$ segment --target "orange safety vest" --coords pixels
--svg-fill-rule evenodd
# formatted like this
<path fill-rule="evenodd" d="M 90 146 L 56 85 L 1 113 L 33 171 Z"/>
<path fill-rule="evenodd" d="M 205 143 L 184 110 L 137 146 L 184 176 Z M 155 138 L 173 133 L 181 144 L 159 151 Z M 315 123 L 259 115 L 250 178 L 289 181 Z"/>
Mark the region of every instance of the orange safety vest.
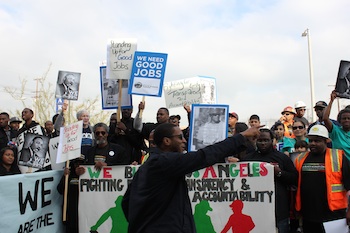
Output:
<path fill-rule="evenodd" d="M 325 165 L 326 184 L 327 190 L 327 197 L 329 209 L 332 211 L 347 208 L 347 204 L 346 191 L 342 183 L 342 163 L 344 151 L 336 149 L 332 149 L 326 148 Z M 301 208 L 301 197 L 300 193 L 301 181 L 301 174 L 302 166 L 305 160 L 309 154 L 309 152 L 304 152 L 299 155 L 295 160 L 295 165 L 297 170 L 299 174 L 298 181 L 298 187 L 296 197 L 296 202 L 295 207 L 298 212 Z"/>

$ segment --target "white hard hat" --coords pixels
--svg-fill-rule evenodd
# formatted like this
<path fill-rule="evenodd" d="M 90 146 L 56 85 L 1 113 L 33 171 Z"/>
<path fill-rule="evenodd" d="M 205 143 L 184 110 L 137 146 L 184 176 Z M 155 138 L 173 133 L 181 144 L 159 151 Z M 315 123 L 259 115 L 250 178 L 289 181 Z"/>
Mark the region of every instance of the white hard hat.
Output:
<path fill-rule="evenodd" d="M 297 101 L 295 104 L 295 109 L 300 108 L 306 108 L 306 104 L 302 101 Z"/>
<path fill-rule="evenodd" d="M 311 127 L 307 136 L 317 136 L 325 138 L 325 139 L 329 139 L 329 135 L 328 131 L 326 127 L 322 125 L 315 125 Z"/>

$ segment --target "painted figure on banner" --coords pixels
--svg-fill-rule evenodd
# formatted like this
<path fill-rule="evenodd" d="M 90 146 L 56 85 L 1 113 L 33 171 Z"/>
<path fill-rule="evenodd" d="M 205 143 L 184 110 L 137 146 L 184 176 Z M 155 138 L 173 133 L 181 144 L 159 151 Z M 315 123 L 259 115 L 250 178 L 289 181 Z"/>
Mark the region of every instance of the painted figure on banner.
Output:
<path fill-rule="evenodd" d="M 203 200 L 199 202 L 195 207 L 194 216 L 193 214 L 196 229 L 197 233 L 216 233 L 216 231 L 214 229 L 212 221 L 210 216 L 208 215 L 207 214 L 208 211 L 212 211 L 213 210 L 210 206 L 208 201 L 207 200 Z"/>
<path fill-rule="evenodd" d="M 254 229 L 255 225 L 251 217 L 242 213 L 243 207 L 244 207 L 244 203 L 240 200 L 234 200 L 230 206 L 233 212 L 221 233 L 224 233 L 228 232 L 232 227 L 232 232 L 236 233 L 248 233 L 252 230 Z"/>
<path fill-rule="evenodd" d="M 90 231 L 92 233 L 98 233 L 98 228 L 109 218 L 111 218 L 112 222 L 112 227 L 110 231 L 111 233 L 118 232 L 118 233 L 127 232 L 128 227 L 128 223 L 124 215 L 121 204 L 122 202 L 123 196 L 118 196 L 115 202 L 115 207 L 113 207 L 109 209 L 99 218 L 94 226 L 91 226 Z"/>

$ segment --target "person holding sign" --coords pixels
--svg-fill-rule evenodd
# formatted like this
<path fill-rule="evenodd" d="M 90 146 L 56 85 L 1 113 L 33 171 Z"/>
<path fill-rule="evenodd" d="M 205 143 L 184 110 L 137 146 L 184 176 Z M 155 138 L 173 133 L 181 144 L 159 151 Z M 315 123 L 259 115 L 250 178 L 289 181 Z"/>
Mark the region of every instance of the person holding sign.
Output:
<path fill-rule="evenodd" d="M 138 170 L 135 175 L 124 196 L 122 204 L 124 213 L 129 223 L 128 232 L 132 233 L 175 232 L 192 233 L 196 232 L 188 191 L 185 175 L 224 160 L 224 158 L 232 154 L 235 154 L 245 148 L 246 137 L 257 137 L 259 133 L 258 127 L 253 127 L 239 134 L 197 151 L 184 154 L 186 140 L 183 136 L 181 129 L 173 124 L 169 123 L 163 123 L 156 128 L 154 134 L 154 141 L 157 147 L 151 153 L 147 160 Z"/>
<path fill-rule="evenodd" d="M 268 129 L 260 129 L 260 135 L 256 142 L 257 148 L 258 150 L 244 158 L 242 161 L 257 161 L 266 162 L 270 163 L 274 165 L 275 183 L 275 196 L 276 200 L 275 201 L 276 224 L 279 233 L 289 233 L 289 213 L 290 209 L 289 202 L 289 189 L 291 185 L 297 185 L 297 180 L 298 174 L 292 162 L 288 156 L 274 149 L 273 144 L 273 136 L 272 132 Z"/>
<path fill-rule="evenodd" d="M 91 148 L 87 153 L 87 157 L 86 157 L 88 165 L 95 165 L 97 170 L 101 170 L 103 166 L 122 165 L 126 165 L 130 164 L 130 159 L 127 155 L 125 149 L 121 146 L 117 144 L 109 143 L 107 139 L 109 130 L 107 125 L 103 123 L 98 123 L 93 127 L 93 131 L 95 138 L 96 145 Z"/>
<path fill-rule="evenodd" d="M 344 109 L 339 112 L 337 121 L 339 122 L 341 126 L 336 125 L 335 123 L 331 121 L 329 117 L 334 100 L 337 98 L 338 94 L 336 91 L 332 91 L 331 96 L 330 102 L 329 103 L 325 110 L 323 118 L 326 127 L 329 133 L 329 135 L 332 141 L 332 144 L 333 148 L 338 149 L 344 150 L 347 158 L 350 160 L 350 143 L 349 139 L 350 127 L 350 109 Z"/>
<path fill-rule="evenodd" d="M 142 123 L 142 119 L 140 116 L 140 112 L 144 110 L 145 108 L 145 103 L 141 101 L 138 107 L 139 110 L 135 118 L 134 123 L 134 128 L 141 133 L 144 138 L 148 140 L 150 132 L 155 129 L 158 125 L 169 122 L 169 111 L 167 108 L 163 107 L 159 108 L 156 115 L 157 123 L 150 123 L 152 122 L 146 123 Z"/>

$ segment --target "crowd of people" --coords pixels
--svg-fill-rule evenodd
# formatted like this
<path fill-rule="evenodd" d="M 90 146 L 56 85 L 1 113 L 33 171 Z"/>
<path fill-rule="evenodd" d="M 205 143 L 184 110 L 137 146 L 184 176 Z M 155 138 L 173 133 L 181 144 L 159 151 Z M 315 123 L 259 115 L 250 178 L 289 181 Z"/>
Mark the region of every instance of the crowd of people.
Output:
<path fill-rule="evenodd" d="M 195 232 L 195 226 L 189 204 L 188 193 L 184 177 L 188 173 L 221 162 L 254 161 L 268 162 L 274 166 L 275 184 L 275 203 L 276 227 L 280 233 L 295 232 L 315 233 L 324 232 L 323 222 L 344 218 L 350 221 L 350 213 L 348 209 L 347 192 L 350 188 L 350 107 L 340 110 L 336 121 L 329 118 L 333 102 L 337 95 L 333 90 L 329 103 L 318 101 L 313 108 L 318 118 L 316 122 L 310 122 L 304 117 L 306 106 L 304 102 L 298 101 L 293 106 L 288 106 L 283 109 L 280 117 L 270 129 L 260 125 L 260 117 L 256 114 L 251 115 L 247 123 L 239 121 L 239 115 L 231 110 L 228 116 L 228 138 L 220 142 L 214 141 L 209 145 L 202 140 L 203 147 L 196 151 L 188 152 L 188 141 L 193 127 L 179 128 L 181 115 L 170 115 L 168 108 L 160 107 L 156 114 L 156 123 L 142 121 L 141 113 L 145 108 L 145 102 L 138 104 L 138 112 L 132 117 L 133 109 L 122 109 L 120 122 L 115 113 L 111 114 L 109 123 L 101 122 L 91 126 L 89 112 L 85 110 L 77 111 L 77 120 L 83 120 L 83 127 L 80 157 L 70 161 L 70 167 L 63 171 L 69 178 L 66 232 L 78 232 L 78 201 L 79 193 L 78 186 L 79 176 L 85 172 L 85 165 L 94 165 L 97 170 L 105 166 L 136 164 L 142 164 L 128 190 L 123 200 L 123 210 L 129 222 L 129 232 L 155 232 L 161 229 L 172 229 L 176 232 Z M 53 138 L 60 135 L 59 129 L 64 123 L 64 112 L 68 106 L 64 106 L 62 112 L 57 114 L 42 127 L 34 119 L 34 113 L 29 107 L 22 110 L 22 120 L 5 112 L 0 113 L 0 175 L 8 175 L 21 174 L 18 164 L 36 168 L 40 171 L 50 170 L 51 166 L 44 166 L 44 155 L 37 152 L 48 148 L 46 138 Z M 40 126 L 43 135 L 33 135 L 31 141 L 23 144 L 22 148 L 18 148 L 18 137 L 32 128 Z M 214 123 L 220 122 L 220 112 L 212 110 L 209 115 L 213 123 L 211 134 L 219 129 Z M 162 189 L 142 190 L 150 179 L 154 183 L 162 183 Z M 171 177 L 165 177 L 158 165 L 172 170 Z M 57 188 L 60 193 L 64 193 L 64 176 Z M 190 123 L 191 111 L 190 106 L 184 106 Z M 145 179 L 146 175 L 153 178 Z M 189 156 L 182 156 L 185 152 Z"/>

